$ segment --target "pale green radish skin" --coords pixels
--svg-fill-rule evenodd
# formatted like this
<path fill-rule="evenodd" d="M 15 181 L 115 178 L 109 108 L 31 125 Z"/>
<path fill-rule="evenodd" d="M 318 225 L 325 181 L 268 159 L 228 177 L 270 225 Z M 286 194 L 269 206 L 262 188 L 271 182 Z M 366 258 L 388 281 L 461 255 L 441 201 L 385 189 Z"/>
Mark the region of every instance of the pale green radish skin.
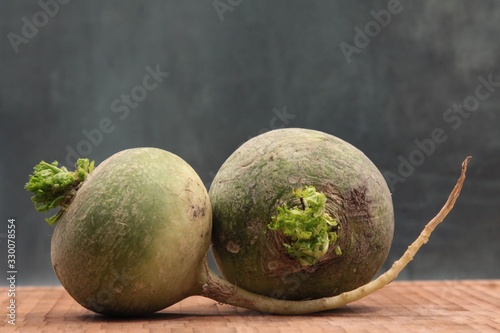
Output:
<path fill-rule="evenodd" d="M 246 290 L 270 297 L 298 300 L 336 295 L 363 285 L 372 279 L 386 259 L 392 242 L 394 222 L 391 194 L 383 177 L 375 165 L 359 150 L 343 140 L 322 132 L 305 129 L 290 128 L 271 131 L 247 141 L 228 158 L 216 175 L 209 192 L 213 210 L 213 253 L 222 275 L 230 282 Z M 331 248 L 315 265 L 303 267 L 295 260 L 287 256 L 282 245 L 285 238 L 267 227 L 278 206 L 293 203 L 292 190 L 306 186 L 313 186 L 327 197 L 326 211 L 340 223 L 338 244 L 343 253 L 339 256 Z"/>
<path fill-rule="evenodd" d="M 184 161 L 174 154 L 155 148 L 134 148 L 117 153 L 100 164 L 81 185 L 71 203 L 57 224 L 52 237 L 51 256 L 53 267 L 61 283 L 73 298 L 84 307 L 98 313 L 113 315 L 140 315 L 161 310 L 191 295 L 200 293 L 201 286 L 196 282 L 203 270 L 203 261 L 210 243 L 211 225 L 211 206 L 207 192 L 197 173 Z"/>

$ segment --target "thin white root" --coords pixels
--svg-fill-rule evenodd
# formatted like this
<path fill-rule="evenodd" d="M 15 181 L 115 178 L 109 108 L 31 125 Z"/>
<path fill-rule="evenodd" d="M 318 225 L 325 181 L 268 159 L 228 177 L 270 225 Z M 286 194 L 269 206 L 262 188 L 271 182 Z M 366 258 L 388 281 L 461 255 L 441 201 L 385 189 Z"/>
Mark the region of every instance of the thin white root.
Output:
<path fill-rule="evenodd" d="M 395 279 L 404 268 L 414 257 L 420 248 L 428 241 L 429 237 L 438 224 L 441 223 L 452 209 L 459 195 L 465 180 L 467 166 L 471 158 L 469 155 L 462 163 L 461 175 L 443 207 L 439 212 L 425 227 L 419 236 L 408 248 L 401 258 L 395 262 L 390 269 L 376 279 L 356 289 L 341 294 L 336 296 L 304 301 L 294 301 L 280 300 L 255 294 L 242 289 L 235 286 L 218 276 L 212 270 L 205 271 L 203 295 L 223 303 L 268 313 L 291 315 L 296 315 L 313 313 L 337 308 L 365 297 L 385 286 Z"/>

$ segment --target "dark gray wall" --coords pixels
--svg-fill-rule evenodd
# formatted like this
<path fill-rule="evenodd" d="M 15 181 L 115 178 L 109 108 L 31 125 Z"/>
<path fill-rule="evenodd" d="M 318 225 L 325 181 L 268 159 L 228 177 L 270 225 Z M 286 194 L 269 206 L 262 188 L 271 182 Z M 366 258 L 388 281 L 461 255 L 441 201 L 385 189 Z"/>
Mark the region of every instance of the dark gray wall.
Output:
<path fill-rule="evenodd" d="M 399 256 L 441 206 L 456 181 L 463 158 L 473 155 L 467 181 L 454 211 L 399 278 L 422 279 L 500 278 L 500 235 L 500 67 L 500 8 L 495 1 L 263 1 L 74 1 L 44 8 L 36 1 L 3 1 L 0 12 L 0 103 L 2 139 L 0 173 L 1 191 L 0 269 L 7 271 L 6 226 L 8 217 L 16 217 L 18 284 L 56 284 L 50 261 L 51 229 L 34 209 L 23 186 L 36 163 L 41 160 L 67 162 L 69 149 L 100 162 L 118 150 L 141 146 L 155 146 L 177 153 L 193 166 L 208 185 L 221 164 L 243 141 L 272 127 L 307 127 L 334 134 L 362 149 L 384 173 L 393 191 L 396 222 L 395 239 L 386 267 Z M 150 91 L 140 88 L 149 69 L 165 72 L 156 87 L 148 80 Z M 134 92 L 136 100 L 127 105 L 122 96 Z M 100 137 L 95 130 L 104 121 L 107 132 Z M 84 143 L 86 133 L 93 133 L 94 143 Z M 424 154 L 415 141 L 426 143 Z"/>

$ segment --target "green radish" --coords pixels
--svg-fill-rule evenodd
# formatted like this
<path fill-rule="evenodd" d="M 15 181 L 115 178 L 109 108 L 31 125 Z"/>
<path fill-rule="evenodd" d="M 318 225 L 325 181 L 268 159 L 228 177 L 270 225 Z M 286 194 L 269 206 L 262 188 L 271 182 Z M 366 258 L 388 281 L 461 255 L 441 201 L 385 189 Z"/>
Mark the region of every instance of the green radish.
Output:
<path fill-rule="evenodd" d="M 158 311 L 192 294 L 192 285 L 196 284 L 200 271 L 204 272 L 203 261 L 210 243 L 211 227 L 211 207 L 206 189 L 196 172 L 178 156 L 160 149 L 150 148 L 136 148 L 117 153 L 103 162 L 88 175 L 71 179 L 74 173 L 57 167 L 57 163 L 49 164 L 43 162 L 37 166 L 26 188 L 35 192 L 34 201 L 46 199 L 42 202 L 38 201 L 37 207 L 54 206 L 53 199 L 64 203 L 61 212 L 48 221 L 53 224 L 57 223 L 51 240 L 51 257 L 53 268 L 59 280 L 71 296 L 83 306 L 95 312 L 112 315 L 138 315 Z M 48 184 L 52 189 L 60 191 L 52 199 L 42 194 L 51 192 L 42 188 Z M 92 165 L 85 160 L 79 160 L 79 166 Z M 76 171 L 84 174 L 85 168 L 79 167 Z"/>
<path fill-rule="evenodd" d="M 271 297 L 298 300 L 331 296 L 354 289 L 370 281 L 386 260 L 393 238 L 394 220 L 391 194 L 383 176 L 372 162 L 359 150 L 345 141 L 325 133 L 307 129 L 289 128 L 270 131 L 246 142 L 227 159 L 214 178 L 209 193 L 213 209 L 213 252 L 220 271 L 227 280 L 247 290 Z"/>
<path fill-rule="evenodd" d="M 71 296 L 84 307 L 97 313 L 115 316 L 138 316 L 152 313 L 170 306 L 189 296 L 202 295 L 220 302 L 264 312 L 280 314 L 305 314 L 337 308 L 361 298 L 381 288 L 394 279 L 427 240 L 431 232 L 444 218 L 452 208 L 462 187 L 469 158 L 464 161 L 461 175 L 445 205 L 403 256 L 390 270 L 375 280 L 354 290 L 336 296 L 304 301 L 291 301 L 268 297 L 244 290 L 220 277 L 209 268 L 207 262 L 212 226 L 212 211 L 208 194 L 196 172 L 177 155 L 155 148 L 136 148 L 120 152 L 110 157 L 95 168 L 87 159 L 80 159 L 74 172 L 57 166 L 57 162 L 50 164 L 42 162 L 36 166 L 25 188 L 35 194 L 32 199 L 38 211 L 61 207 L 60 212 L 46 221 L 55 226 L 51 247 L 51 257 L 54 270 L 61 283 Z M 342 235 L 342 231 L 332 220 L 337 217 L 316 214 L 321 221 L 325 220 L 333 225 L 333 229 L 326 232 L 334 252 L 339 255 L 343 242 L 333 234 Z M 322 198 L 310 189 L 305 189 L 307 204 L 314 210 L 320 209 Z M 265 231 L 272 231 L 271 220 Z"/>

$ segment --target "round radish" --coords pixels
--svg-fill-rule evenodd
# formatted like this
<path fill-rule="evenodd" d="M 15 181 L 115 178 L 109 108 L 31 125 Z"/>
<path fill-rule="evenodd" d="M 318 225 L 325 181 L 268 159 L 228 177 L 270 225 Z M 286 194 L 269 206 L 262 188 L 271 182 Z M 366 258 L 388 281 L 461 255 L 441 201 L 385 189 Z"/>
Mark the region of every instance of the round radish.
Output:
<path fill-rule="evenodd" d="M 211 207 L 206 188 L 194 170 L 185 161 L 173 154 L 156 148 L 136 148 L 120 152 L 105 160 L 80 183 L 74 197 L 65 200 L 70 202 L 61 214 L 54 231 L 51 244 L 51 257 L 54 270 L 61 283 L 72 297 L 82 305 L 95 312 L 114 315 L 144 314 L 160 310 L 194 293 L 193 287 L 200 272 L 210 242 L 211 226 Z M 70 184 L 75 187 L 77 181 Z"/>
<path fill-rule="evenodd" d="M 331 296 L 356 288 L 370 281 L 385 261 L 392 242 L 394 223 L 391 194 L 382 175 L 373 163 L 359 150 L 347 142 L 326 133 L 305 129 L 291 128 L 270 131 L 246 142 L 227 159 L 216 175 L 209 192 L 213 208 L 213 253 L 221 273 L 229 281 L 247 290 L 272 297 L 298 300 Z"/>

